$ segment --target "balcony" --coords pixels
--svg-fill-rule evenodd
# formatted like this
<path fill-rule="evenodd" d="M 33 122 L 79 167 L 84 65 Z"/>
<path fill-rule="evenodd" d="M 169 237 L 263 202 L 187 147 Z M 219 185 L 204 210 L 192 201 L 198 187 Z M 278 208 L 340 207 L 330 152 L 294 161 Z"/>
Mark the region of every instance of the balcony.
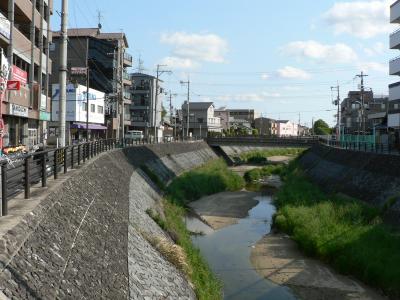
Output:
<path fill-rule="evenodd" d="M 131 67 L 132 67 L 133 63 L 133 59 L 131 55 L 127 53 L 124 53 L 124 66 Z"/>
<path fill-rule="evenodd" d="M 400 28 L 399 28 L 390 35 L 390 49 L 400 49 Z"/>
<path fill-rule="evenodd" d="M 131 75 L 125 72 L 123 74 L 123 83 L 126 85 L 130 85 L 128 86 L 132 85 L 132 81 L 130 76 Z"/>
<path fill-rule="evenodd" d="M 400 75 L 400 56 L 396 58 L 391 60 L 389 63 L 389 74 L 392 75 Z"/>
<path fill-rule="evenodd" d="M 400 82 L 398 82 L 389 85 L 389 101 L 399 100 L 400 98 Z"/>

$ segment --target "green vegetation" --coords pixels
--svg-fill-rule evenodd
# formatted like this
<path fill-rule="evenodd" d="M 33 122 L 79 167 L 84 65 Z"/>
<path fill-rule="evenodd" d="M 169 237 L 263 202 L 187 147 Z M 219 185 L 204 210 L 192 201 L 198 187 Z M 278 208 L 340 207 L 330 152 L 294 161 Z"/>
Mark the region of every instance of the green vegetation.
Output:
<path fill-rule="evenodd" d="M 294 162 L 286 169 L 285 184 L 277 194 L 276 201 L 278 212 L 275 218 L 275 225 L 290 235 L 307 254 L 315 256 L 331 264 L 344 274 L 354 275 L 367 283 L 383 289 L 387 293 L 396 297 L 400 296 L 400 234 L 383 224 L 380 215 L 382 211 L 369 206 L 362 202 L 342 196 L 326 194 L 308 180 Z"/>
<path fill-rule="evenodd" d="M 219 159 L 210 162 L 201 167 L 195 169 L 191 171 L 187 172 L 173 180 L 166 190 L 166 198 L 172 202 L 183 206 L 190 202 L 198 199 L 204 196 L 224 191 L 232 191 L 239 190 L 244 187 L 244 179 L 229 169 L 223 159 Z"/>
<path fill-rule="evenodd" d="M 279 155 L 286 156 L 286 155 L 293 156 L 298 155 L 305 150 L 302 148 L 274 148 L 276 149 L 260 150 L 247 152 L 240 155 L 240 159 L 242 163 L 259 164 L 263 164 L 267 163 L 267 158 L 271 156 L 281 156 Z"/>
<path fill-rule="evenodd" d="M 198 299 L 202 299 L 213 300 L 222 299 L 222 284 L 212 272 L 207 263 L 202 257 L 199 250 L 193 246 L 189 232 L 184 223 L 185 207 L 188 202 L 199 199 L 203 196 L 228 190 L 232 191 L 241 189 L 244 185 L 244 180 L 237 174 L 229 170 L 225 162 L 221 159 L 212 161 L 203 166 L 188 172 L 174 179 L 168 187 L 163 186 L 162 182 L 157 176 L 146 167 L 141 167 L 144 171 L 159 187 L 161 186 L 165 192 L 165 199 L 163 202 L 165 219 L 151 210 L 146 211 L 149 215 L 163 230 L 167 232 L 184 251 L 186 255 L 188 269 L 185 273 L 193 284 Z"/>
<path fill-rule="evenodd" d="M 327 135 L 331 134 L 332 130 L 331 129 L 327 123 L 321 119 L 320 119 L 316 121 L 313 126 L 313 131 L 315 135 Z"/>
<path fill-rule="evenodd" d="M 266 176 L 273 175 L 281 175 L 281 174 L 285 168 L 285 165 L 281 164 L 277 164 L 279 165 L 271 165 L 265 166 L 261 168 L 257 168 L 247 171 L 244 175 L 244 179 L 249 183 L 256 181 Z"/>

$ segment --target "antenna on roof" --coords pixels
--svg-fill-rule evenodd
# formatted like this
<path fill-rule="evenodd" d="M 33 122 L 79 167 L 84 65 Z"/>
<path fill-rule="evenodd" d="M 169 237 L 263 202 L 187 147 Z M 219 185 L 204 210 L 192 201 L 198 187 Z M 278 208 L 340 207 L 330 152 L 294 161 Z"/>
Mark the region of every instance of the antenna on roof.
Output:
<path fill-rule="evenodd" d="M 98 30 L 100 34 L 100 30 L 102 29 L 102 26 L 101 21 L 103 17 L 100 10 L 96 11 L 98 12 L 98 17 L 97 15 L 98 19 Z"/>
<path fill-rule="evenodd" d="M 139 54 L 138 63 L 138 73 L 143 73 L 144 71 L 144 63 L 141 57 L 141 54 Z"/>

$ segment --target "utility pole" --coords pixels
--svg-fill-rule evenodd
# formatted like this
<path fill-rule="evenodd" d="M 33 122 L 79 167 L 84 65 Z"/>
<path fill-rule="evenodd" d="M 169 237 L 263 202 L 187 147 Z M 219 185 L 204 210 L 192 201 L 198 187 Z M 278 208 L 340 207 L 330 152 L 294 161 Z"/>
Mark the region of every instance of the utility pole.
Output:
<path fill-rule="evenodd" d="M 158 64 L 157 66 L 156 75 L 156 81 L 155 98 L 154 117 L 154 138 L 158 140 L 157 133 L 157 116 L 158 110 L 157 108 L 158 104 L 159 86 L 159 77 L 164 73 L 173 73 L 170 71 L 164 70 L 160 70 L 160 68 L 167 66 Z"/>
<path fill-rule="evenodd" d="M 364 92 L 364 77 L 365 77 L 369 76 L 365 74 L 361 70 L 361 74 L 357 74 L 356 77 L 359 77 L 361 81 L 360 89 L 361 103 L 361 125 L 363 132 L 363 136 L 365 133 L 365 119 L 364 121 L 365 116 L 363 115 L 365 115 Z"/>
<path fill-rule="evenodd" d="M 62 0 L 62 7 L 61 18 L 62 16 L 61 25 L 61 32 L 60 55 L 59 83 L 60 94 L 59 101 L 59 119 L 60 141 L 60 146 L 65 148 L 66 144 L 66 91 L 67 69 L 67 35 L 68 13 L 68 0 Z"/>
<path fill-rule="evenodd" d="M 89 67 L 89 37 L 87 37 L 86 54 L 86 109 L 87 107 L 86 114 L 87 112 L 86 121 L 86 140 L 88 143 L 89 139 L 89 115 L 90 111 L 89 98 L 89 72 L 90 74 Z"/>
<path fill-rule="evenodd" d="M 300 135 L 300 129 L 301 115 L 299 111 L 298 127 L 297 134 L 299 137 Z"/>
<path fill-rule="evenodd" d="M 337 91 L 337 96 L 336 100 L 333 100 L 333 104 L 337 106 L 337 126 L 336 131 L 337 141 L 340 141 L 340 130 L 341 126 L 340 109 L 340 87 L 338 83 L 337 86 L 333 87 L 331 87 L 331 91 Z"/>
<path fill-rule="evenodd" d="M 188 81 L 180 81 L 181 84 L 183 84 L 187 85 L 187 121 L 186 136 L 188 139 L 189 135 L 189 115 L 190 109 L 189 111 L 190 95 L 190 79 L 188 76 Z"/>

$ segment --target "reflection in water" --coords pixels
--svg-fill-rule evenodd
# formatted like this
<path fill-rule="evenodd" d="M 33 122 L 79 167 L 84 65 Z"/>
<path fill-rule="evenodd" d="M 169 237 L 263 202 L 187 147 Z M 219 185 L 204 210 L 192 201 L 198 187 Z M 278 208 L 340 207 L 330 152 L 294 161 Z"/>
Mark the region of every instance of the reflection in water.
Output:
<path fill-rule="evenodd" d="M 275 212 L 275 207 L 272 205 L 270 196 L 261 196 L 255 198 L 260 203 L 249 211 L 249 215 L 246 219 L 241 219 L 239 223 L 208 234 L 204 236 L 193 236 L 193 243 L 199 248 L 213 270 L 217 274 L 224 284 L 224 299 L 268 299 L 272 300 L 277 299 L 295 299 L 289 289 L 285 287 L 279 286 L 261 277 L 253 268 L 250 262 L 251 247 L 267 233 L 270 232 L 271 227 L 272 217 Z"/>

